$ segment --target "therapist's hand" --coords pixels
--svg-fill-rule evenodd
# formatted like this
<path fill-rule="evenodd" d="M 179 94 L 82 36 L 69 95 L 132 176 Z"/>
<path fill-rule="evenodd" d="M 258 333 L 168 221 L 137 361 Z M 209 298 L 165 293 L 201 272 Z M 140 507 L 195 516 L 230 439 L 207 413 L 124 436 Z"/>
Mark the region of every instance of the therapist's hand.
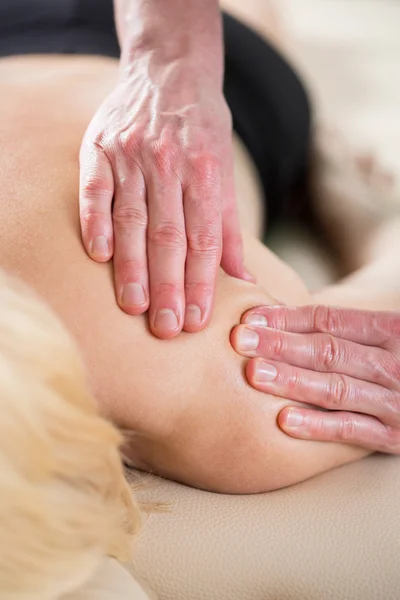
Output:
<path fill-rule="evenodd" d="M 86 132 L 80 154 L 80 216 L 84 246 L 90 257 L 99 262 L 114 260 L 114 277 L 117 302 L 124 311 L 133 315 L 143 313 L 148 309 L 151 332 L 162 338 L 175 337 L 183 328 L 192 333 L 205 327 L 211 316 L 217 272 L 220 264 L 228 274 L 239 278 L 252 279 L 243 266 L 242 243 L 233 182 L 233 152 L 231 138 L 231 117 L 219 84 L 190 59 L 163 61 L 154 50 L 137 54 L 131 67 L 123 70 L 118 84 L 99 109 Z"/>
<path fill-rule="evenodd" d="M 349 443 L 376 451 L 400 455 L 400 313 L 358 311 L 315 306 L 297 308 L 279 307 L 257 307 L 244 314 L 240 325 L 233 330 L 231 340 L 236 352 L 252 358 L 246 370 L 249 383 L 260 391 L 316 406 L 328 411 L 291 407 L 283 408 L 278 419 L 279 425 L 289 435 L 296 438 Z"/>

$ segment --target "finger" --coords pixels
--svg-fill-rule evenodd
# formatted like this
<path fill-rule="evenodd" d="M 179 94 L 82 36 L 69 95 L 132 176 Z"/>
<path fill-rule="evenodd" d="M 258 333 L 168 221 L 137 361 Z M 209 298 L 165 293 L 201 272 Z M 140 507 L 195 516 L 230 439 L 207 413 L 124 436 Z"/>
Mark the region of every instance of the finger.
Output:
<path fill-rule="evenodd" d="M 187 249 L 181 183 L 174 175 L 167 175 L 157 170 L 147 181 L 149 223 L 148 228 L 148 258 L 150 289 L 150 301 L 149 318 L 151 331 L 160 338 L 171 338 L 175 336 L 181 331 L 183 325 L 184 305 L 184 277 L 186 253 Z"/>
<path fill-rule="evenodd" d="M 114 255 L 114 274 L 116 294 L 120 307 L 130 314 L 141 314 L 147 310 L 149 305 L 149 299 L 147 257 L 147 224 L 148 220 L 146 200 L 146 192 L 144 178 L 140 168 L 134 166 L 126 177 L 120 177 L 116 187 L 113 211 L 113 218 L 115 246 Z"/>
<path fill-rule="evenodd" d="M 256 279 L 247 269 L 244 264 L 243 249 L 243 241 L 236 207 L 225 210 L 223 217 L 223 248 L 221 260 L 221 268 L 230 276 L 247 281 L 250 283 L 256 283 Z"/>
<path fill-rule="evenodd" d="M 209 321 L 213 304 L 217 274 L 220 263 L 222 248 L 222 218 L 220 204 L 220 198 L 221 188 L 218 167 L 212 157 L 208 160 L 203 157 L 200 164 L 196 167 L 191 182 L 184 191 L 184 211 L 187 241 L 187 251 L 185 277 L 185 291 L 186 305 L 184 325 L 184 329 L 189 332 L 194 332 L 203 328 Z"/>
<path fill-rule="evenodd" d="M 314 306 L 295 307 L 279 306 L 266 306 L 254 308 L 243 314 L 242 322 L 257 326 L 266 327 L 299 333 L 323 332 L 361 344 L 373 346 L 390 347 L 400 338 L 400 313 L 368 311 L 335 308 L 319 305 Z"/>
<path fill-rule="evenodd" d="M 256 283 L 256 279 L 246 268 L 244 264 L 243 243 L 238 212 L 234 180 L 233 163 L 233 158 L 226 168 L 226 172 L 224 180 L 223 193 L 222 229 L 223 241 L 221 263 L 222 269 L 230 276 L 247 281 L 252 283 Z"/>
<path fill-rule="evenodd" d="M 114 190 L 114 180 L 112 167 L 107 157 L 102 150 L 93 145 L 84 142 L 81 149 L 80 158 L 80 184 L 79 195 L 80 217 L 83 244 L 90 257 L 99 262 L 106 262 L 113 256 L 113 229 L 111 212 Z"/>
<path fill-rule="evenodd" d="M 400 454 L 400 429 L 394 429 L 383 424 L 375 418 L 356 413 L 340 412 L 328 412 L 316 411 L 299 408 L 285 407 L 278 416 L 278 423 L 282 430 L 293 438 L 316 441 L 337 442 L 355 445 L 374 451 L 396 454 Z"/>
<path fill-rule="evenodd" d="M 390 389 L 400 391 L 400 362 L 389 352 L 380 348 L 360 345 L 356 343 L 338 338 L 326 333 L 296 334 L 274 329 L 239 325 L 232 330 L 231 341 L 233 348 L 241 355 L 251 357 L 260 357 L 286 363 L 307 369 L 324 373 L 340 373 L 355 378 L 384 386 Z"/>
<path fill-rule="evenodd" d="M 257 358 L 250 361 L 246 367 L 246 373 L 249 383 L 254 387 L 262 392 L 331 410 L 358 412 L 377 417 L 384 423 L 394 426 L 400 426 L 400 395 L 395 392 L 381 386 L 356 379 L 345 375 L 320 373 L 274 361 L 267 361 Z"/>

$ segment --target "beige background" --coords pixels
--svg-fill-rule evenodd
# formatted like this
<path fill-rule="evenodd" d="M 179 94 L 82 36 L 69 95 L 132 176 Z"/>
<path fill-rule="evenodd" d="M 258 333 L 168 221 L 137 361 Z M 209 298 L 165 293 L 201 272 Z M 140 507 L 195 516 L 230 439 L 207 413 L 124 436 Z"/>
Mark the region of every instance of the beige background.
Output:
<path fill-rule="evenodd" d="M 313 82 L 323 114 L 347 132 L 350 140 L 362 149 L 370 149 L 377 153 L 384 164 L 393 169 L 399 179 L 400 163 L 400 2 L 396 0 L 280 0 L 286 19 L 286 25 L 295 40 L 297 51 L 307 78 Z"/>
<path fill-rule="evenodd" d="M 337 127 L 356 151 L 373 154 L 380 165 L 389 171 L 394 178 L 396 189 L 394 197 L 400 202 L 400 0 L 276 0 L 276 5 L 282 11 L 284 27 L 290 41 L 290 50 L 299 64 L 314 97 L 314 107 L 320 120 Z M 328 258 L 304 231 L 292 227 L 278 231 L 274 239 L 269 240 L 269 245 L 300 274 L 310 288 L 315 289 L 335 279 L 336 275 Z M 249 0 L 256 3 L 265 4 L 265 0 Z"/>

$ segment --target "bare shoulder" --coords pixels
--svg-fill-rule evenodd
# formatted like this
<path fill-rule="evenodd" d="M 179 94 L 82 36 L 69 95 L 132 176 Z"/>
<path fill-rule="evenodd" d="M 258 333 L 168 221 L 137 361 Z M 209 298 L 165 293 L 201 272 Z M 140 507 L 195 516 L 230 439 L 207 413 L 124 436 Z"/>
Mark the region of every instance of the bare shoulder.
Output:
<path fill-rule="evenodd" d="M 182 334 L 175 340 L 162 341 L 149 334 L 145 317 L 133 317 L 122 312 L 115 302 L 111 265 L 94 264 L 83 252 L 79 235 L 75 184 L 67 180 L 57 191 L 58 209 L 54 210 L 53 199 L 45 185 L 37 187 L 33 197 L 27 188 L 23 200 L 28 214 L 21 215 L 11 204 L 2 204 L 1 215 L 0 257 L 3 265 L 29 283 L 53 308 L 76 339 L 87 367 L 92 388 L 103 413 L 128 434 L 127 454 L 134 465 L 198 487 L 227 492 L 259 492 L 291 484 L 359 456 L 345 447 L 315 444 L 289 439 L 277 428 L 277 414 L 288 402 L 262 394 L 250 388 L 244 377 L 245 360 L 234 353 L 228 336 L 244 310 L 256 305 L 275 303 L 277 298 L 294 304 L 307 301 L 307 293 L 292 271 L 255 241 L 246 240 L 247 265 L 256 275 L 264 273 L 264 287 L 239 281 L 220 273 L 214 313 L 210 326 L 198 334 Z"/>

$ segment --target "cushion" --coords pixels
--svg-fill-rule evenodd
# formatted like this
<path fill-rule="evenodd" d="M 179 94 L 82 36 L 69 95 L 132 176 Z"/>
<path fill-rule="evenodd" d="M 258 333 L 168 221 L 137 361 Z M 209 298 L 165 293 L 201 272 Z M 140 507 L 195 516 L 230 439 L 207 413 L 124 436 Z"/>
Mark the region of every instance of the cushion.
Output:
<path fill-rule="evenodd" d="M 147 502 L 170 503 L 169 512 L 154 512 L 149 515 L 135 549 L 135 556 L 131 569 L 152 588 L 161 600 L 322 600 L 399 600 L 400 582 L 400 457 L 375 455 L 359 462 L 336 469 L 293 487 L 270 493 L 251 496 L 233 496 L 214 494 L 193 489 L 155 477 L 127 472 L 128 479 L 137 487 L 137 478 L 142 477 L 143 488 L 139 494 L 140 499 Z"/>

